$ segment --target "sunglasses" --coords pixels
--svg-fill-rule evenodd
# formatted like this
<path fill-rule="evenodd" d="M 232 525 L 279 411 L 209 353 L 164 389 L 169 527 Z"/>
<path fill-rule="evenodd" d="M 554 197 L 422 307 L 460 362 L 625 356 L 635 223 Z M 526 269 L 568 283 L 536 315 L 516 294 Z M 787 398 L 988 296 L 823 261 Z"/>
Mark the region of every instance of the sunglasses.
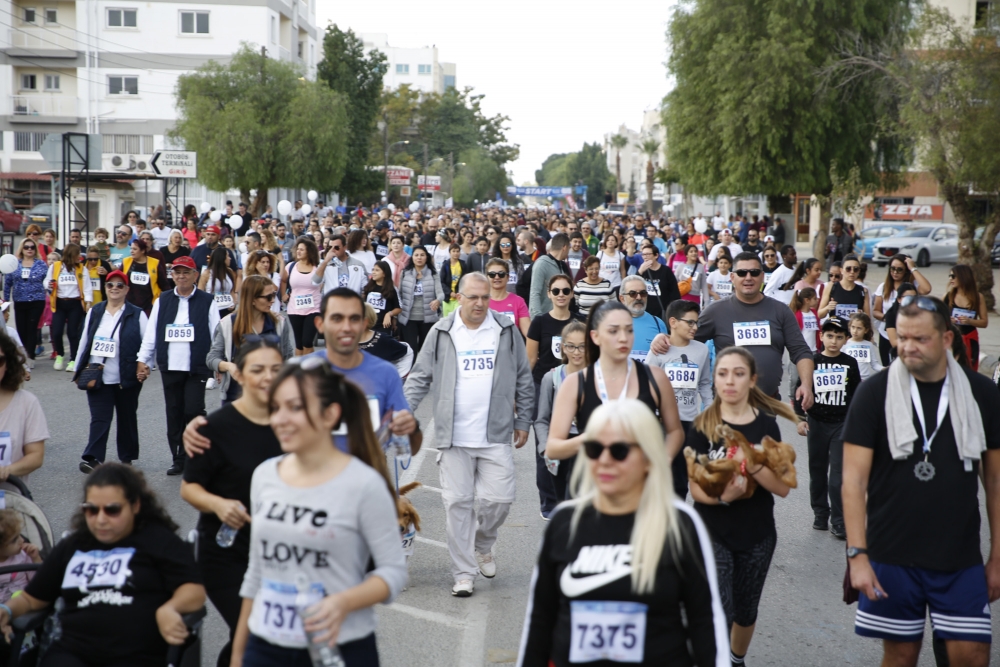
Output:
<path fill-rule="evenodd" d="M 954 279 L 955 277 L 956 276 L 952 273 L 948 274 L 948 276 L 949 279 Z"/>
<path fill-rule="evenodd" d="M 556 296 L 563 295 L 568 296 L 572 294 L 573 292 L 572 288 L 551 288 L 550 293 Z"/>
<path fill-rule="evenodd" d="M 895 272 L 901 273 L 905 272 L 906 268 L 905 267 L 895 266 L 891 266 L 889 270 L 891 271 L 889 272 L 897 273 Z"/>
<path fill-rule="evenodd" d="M 847 272 L 855 273 L 860 271 L 860 267 L 850 266 L 846 267 L 843 267 L 843 270 Z"/>
<path fill-rule="evenodd" d="M 900 306 L 905 308 L 914 303 L 919 309 L 931 312 L 940 313 L 936 304 L 930 297 L 917 295 L 918 296 L 904 296 L 900 301 Z"/>
<path fill-rule="evenodd" d="M 488 272 L 487 274 L 490 279 L 501 278 L 508 276 L 508 272 L 504 272 Z"/>
<path fill-rule="evenodd" d="M 258 298 L 267 299 L 268 301 L 272 301 L 276 298 L 276 294 L 277 293 L 273 292 L 271 293 L 266 295 L 262 294 L 257 297 Z"/>
<path fill-rule="evenodd" d="M 776 259 L 776 254 L 764 254 L 764 258 L 767 259 Z"/>
<path fill-rule="evenodd" d="M 614 460 L 620 462 L 625 460 L 633 447 L 638 447 L 638 444 L 632 443 L 624 443 L 620 442 L 607 446 L 597 441 L 585 441 L 583 444 L 584 451 L 587 457 L 592 460 L 598 460 L 606 448 Z"/>
<path fill-rule="evenodd" d="M 509 243 L 501 243 L 500 246 L 500 248 L 505 248 L 509 249 L 511 246 L 511 244 Z"/>
<path fill-rule="evenodd" d="M 743 278 L 749 275 L 754 278 L 758 277 L 763 273 L 762 269 L 756 268 L 758 269 L 743 269 L 735 270 L 734 272 L 737 277 Z"/>
<path fill-rule="evenodd" d="M 37 246 L 33 245 L 24 245 L 22 248 L 25 250 L 35 250 Z"/>
<path fill-rule="evenodd" d="M 33 236 L 37 236 L 41 233 L 37 232 L 31 232 L 27 235 Z"/>
<path fill-rule="evenodd" d="M 633 299 L 640 298 L 648 298 L 648 291 L 644 290 L 638 291 L 633 290 L 625 293 L 629 298 Z"/>
<path fill-rule="evenodd" d="M 102 510 L 108 518 L 113 518 L 119 516 L 123 509 L 123 505 L 119 503 L 112 503 L 107 505 L 101 506 L 91 503 L 83 503 L 80 508 L 86 516 L 92 518 L 96 517 Z"/>
<path fill-rule="evenodd" d="M 104 286 L 108 289 L 123 289 L 127 286 L 121 282 L 109 282 Z"/>
<path fill-rule="evenodd" d="M 316 356 L 302 356 L 290 358 L 287 363 L 294 364 L 300 367 L 305 371 L 310 371 L 319 368 L 325 368 L 329 370 L 329 365 L 324 357 Z M 259 336 L 251 334 L 258 339 L 265 339 L 266 337 Z M 244 336 L 245 341 L 251 337 L 249 336 Z"/>
<path fill-rule="evenodd" d="M 842 279 L 842 274 L 839 273 L 835 274 L 831 273 L 829 278 L 833 281 L 838 281 Z"/>

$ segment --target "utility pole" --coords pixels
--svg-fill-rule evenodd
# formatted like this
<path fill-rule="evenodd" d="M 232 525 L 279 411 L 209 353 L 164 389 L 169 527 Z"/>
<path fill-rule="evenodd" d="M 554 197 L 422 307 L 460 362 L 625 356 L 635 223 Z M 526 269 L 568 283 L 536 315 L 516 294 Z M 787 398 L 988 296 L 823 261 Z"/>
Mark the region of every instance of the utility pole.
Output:
<path fill-rule="evenodd" d="M 386 191 L 388 200 L 389 187 L 388 164 L 389 153 L 388 134 L 388 125 L 387 112 L 383 111 L 383 137 L 385 153 L 384 172 L 384 190 Z"/>
<path fill-rule="evenodd" d="M 424 192 L 429 192 L 429 186 L 427 178 L 428 162 L 428 144 L 424 143 L 423 145 L 424 161 L 424 169 L 423 167 L 424 177 L 423 179 L 424 183 L 424 190 L 420 192 L 421 199 L 424 200 L 424 204 L 423 208 L 427 209 L 424 197 Z"/>
<path fill-rule="evenodd" d="M 454 207 L 454 191 L 453 187 L 454 179 L 454 159 L 453 152 L 449 152 L 449 176 L 448 193 L 452 200 Z"/>

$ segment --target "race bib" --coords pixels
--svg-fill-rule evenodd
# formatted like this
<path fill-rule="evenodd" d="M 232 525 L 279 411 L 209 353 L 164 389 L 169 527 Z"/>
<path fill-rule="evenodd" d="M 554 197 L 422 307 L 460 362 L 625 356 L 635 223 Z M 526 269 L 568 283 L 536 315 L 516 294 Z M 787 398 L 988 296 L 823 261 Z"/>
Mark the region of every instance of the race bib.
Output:
<path fill-rule="evenodd" d="M 459 371 L 461 378 L 473 378 L 488 377 L 492 376 L 494 366 L 495 350 L 490 349 L 486 350 L 467 350 L 458 352 Z"/>
<path fill-rule="evenodd" d="M 95 336 L 92 346 L 91 352 L 91 356 L 96 357 L 112 358 L 116 357 L 117 343 L 114 339 L 99 336 Z"/>
<path fill-rule="evenodd" d="M 257 596 L 254 601 L 252 613 L 256 618 L 255 631 L 260 632 L 263 638 L 274 643 L 289 644 L 293 643 L 304 644 L 306 639 L 301 619 L 298 614 L 295 602 L 298 591 L 294 585 L 263 579 Z M 318 599 L 325 594 L 321 584 L 315 583 L 310 586 L 310 590 Z"/>
<path fill-rule="evenodd" d="M 402 533 L 401 537 L 403 553 L 407 557 L 412 556 L 414 549 L 414 545 L 416 533 L 415 525 L 411 522 L 406 531 Z"/>
<path fill-rule="evenodd" d="M 195 332 L 193 324 L 166 324 L 165 337 L 167 342 L 178 343 L 192 343 L 195 339 Z"/>
<path fill-rule="evenodd" d="M 379 292 L 372 292 L 367 295 L 366 302 L 369 304 L 377 311 L 385 310 L 386 301 Z"/>
<path fill-rule="evenodd" d="M 229 293 L 224 293 L 218 292 L 214 294 L 214 301 L 217 308 L 221 310 L 232 308 L 234 304 L 233 296 Z"/>
<path fill-rule="evenodd" d="M 643 662 L 647 606 L 641 603 L 572 601 L 571 606 L 571 637 L 569 659 L 570 663 L 582 663 L 603 660 L 625 663 L 639 663 Z"/>
<path fill-rule="evenodd" d="M 581 266 L 581 259 L 577 258 L 568 258 L 568 262 L 569 266 L 572 271 L 578 271 Z"/>
<path fill-rule="evenodd" d="M 424 287 L 422 282 L 418 280 L 414 286 L 414 295 L 421 296 L 424 294 Z"/>
<path fill-rule="evenodd" d="M 614 272 L 619 271 L 620 264 L 618 260 L 612 261 L 605 261 L 601 263 L 602 271 L 607 272 Z"/>
<path fill-rule="evenodd" d="M 871 363 L 871 349 L 867 346 L 852 346 L 850 345 L 843 348 L 844 353 L 855 358 L 858 362 Z"/>
<path fill-rule="evenodd" d="M 836 391 L 846 391 L 847 368 L 828 368 L 828 369 L 816 369 L 813 376 L 815 393 L 826 393 Z"/>
<path fill-rule="evenodd" d="M 131 284 L 144 286 L 149 284 L 150 280 L 149 274 L 145 273 L 133 272 L 129 277 Z"/>
<path fill-rule="evenodd" d="M 557 359 L 561 359 L 561 336 L 553 336 L 551 340 L 551 351 L 553 356 Z"/>
<path fill-rule="evenodd" d="M 516 324 L 515 312 L 505 311 L 499 311 L 499 314 L 508 318 L 511 324 Z"/>
<path fill-rule="evenodd" d="M 377 246 L 376 251 L 376 256 L 386 256 L 389 252 L 389 248 L 386 246 Z"/>
<path fill-rule="evenodd" d="M 819 328 L 816 316 L 811 313 L 803 313 L 802 317 L 803 319 L 803 331 L 817 331 Z"/>
<path fill-rule="evenodd" d="M 86 552 L 76 551 L 66 568 L 62 585 L 62 589 L 74 589 L 85 590 L 89 588 L 106 587 L 121 588 L 131 574 L 129 563 L 135 552 L 135 548 L 117 548 L 107 551 L 90 551 Z"/>
<path fill-rule="evenodd" d="M 976 311 L 954 307 L 951 314 L 952 318 L 957 319 L 963 317 L 970 319 L 977 319 L 977 315 Z"/>
<path fill-rule="evenodd" d="M 727 280 L 722 280 L 716 283 L 715 288 L 716 293 L 721 297 L 726 297 L 731 296 L 733 287 L 730 280 L 726 279 Z"/>
<path fill-rule="evenodd" d="M 853 304 L 837 304 L 835 308 L 835 315 L 840 318 L 849 319 L 853 314 L 859 310 L 858 306 Z"/>
<path fill-rule="evenodd" d="M 0 465 L 5 466 L 11 465 L 12 461 L 12 451 L 13 447 L 11 435 L 9 431 L 2 431 L 0 434 Z"/>
<path fill-rule="evenodd" d="M 646 281 L 646 288 L 649 296 L 660 296 L 659 281 Z"/>
<path fill-rule="evenodd" d="M 69 286 L 76 285 L 77 283 L 76 277 L 73 273 L 61 272 L 58 278 L 58 286 Z"/>
<path fill-rule="evenodd" d="M 697 389 L 700 372 L 698 364 L 671 363 L 664 367 L 663 369 L 674 389 Z"/>
<path fill-rule="evenodd" d="M 313 305 L 313 295 L 310 293 L 306 294 L 296 295 L 294 298 L 295 303 L 295 307 L 300 308 L 311 308 Z"/>
<path fill-rule="evenodd" d="M 91 278 L 90 283 L 91 291 L 95 293 L 100 293 L 100 278 Z"/>
<path fill-rule="evenodd" d="M 345 273 L 338 273 L 338 287 L 349 287 L 349 276 Z M 311 294 L 309 298 L 311 299 Z"/>
<path fill-rule="evenodd" d="M 518 283 L 517 282 L 517 275 L 516 271 L 511 270 L 513 271 L 509 271 L 507 284 L 509 285 Z"/>
<path fill-rule="evenodd" d="M 22 266 L 21 273 L 21 279 L 26 280 L 30 279 L 31 272 L 31 268 L 23 268 Z"/>
<path fill-rule="evenodd" d="M 633 349 L 630 353 L 630 358 L 645 364 L 645 362 L 649 351 L 641 350 L 637 350 Z"/>
<path fill-rule="evenodd" d="M 740 322 L 734 323 L 734 344 L 743 346 L 752 345 L 771 345 L 771 338 L 770 325 L 769 321 L 761 321 L 757 322 Z"/>
<path fill-rule="evenodd" d="M 682 269 L 682 281 L 692 277 L 695 271 L 695 267 L 689 265 L 685 265 Z"/>

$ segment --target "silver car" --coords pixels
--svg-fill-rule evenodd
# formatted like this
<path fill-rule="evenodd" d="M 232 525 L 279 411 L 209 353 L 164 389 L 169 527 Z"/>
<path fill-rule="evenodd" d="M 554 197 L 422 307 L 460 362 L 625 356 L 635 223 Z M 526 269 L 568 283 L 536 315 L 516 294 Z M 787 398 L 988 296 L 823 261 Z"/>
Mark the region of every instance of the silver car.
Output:
<path fill-rule="evenodd" d="M 934 262 L 956 262 L 958 258 L 958 230 L 955 224 L 937 224 L 935 225 L 915 225 L 904 230 L 894 236 L 876 243 L 873 252 L 872 260 L 880 266 L 885 266 L 895 255 L 902 254 L 914 258 L 917 266 L 925 267 Z"/>

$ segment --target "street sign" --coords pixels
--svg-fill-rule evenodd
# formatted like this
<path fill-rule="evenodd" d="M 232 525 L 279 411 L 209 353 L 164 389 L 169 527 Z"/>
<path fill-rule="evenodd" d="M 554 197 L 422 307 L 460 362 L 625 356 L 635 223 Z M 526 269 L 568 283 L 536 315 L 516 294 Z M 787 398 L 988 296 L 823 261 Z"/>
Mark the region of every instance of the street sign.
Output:
<path fill-rule="evenodd" d="M 411 178 L 389 178 L 389 186 L 409 186 L 411 182 Z"/>
<path fill-rule="evenodd" d="M 409 185 L 405 185 L 400 188 L 400 195 L 404 197 L 409 197 L 411 193 L 411 189 Z"/>
<path fill-rule="evenodd" d="M 81 135 L 74 135 L 69 138 L 73 148 L 70 152 L 70 158 L 68 167 L 72 170 L 82 169 L 84 165 L 82 155 L 85 149 L 85 144 L 89 146 L 89 154 L 87 158 L 88 168 L 94 171 L 100 171 L 102 167 L 102 135 L 91 135 L 88 143 L 85 137 Z M 61 170 L 63 166 L 63 156 L 64 138 L 62 134 L 49 133 L 38 150 L 43 158 L 52 169 Z"/>
<path fill-rule="evenodd" d="M 150 163 L 153 170 L 156 175 L 168 178 L 185 178 L 192 179 L 197 178 L 197 153 L 192 151 L 157 151 L 153 156 Z"/>
<path fill-rule="evenodd" d="M 425 185 L 425 176 L 421 175 L 417 177 L 418 179 L 418 189 L 428 191 L 441 191 L 441 176 L 427 176 Z"/>
<path fill-rule="evenodd" d="M 390 180 L 395 179 L 408 179 L 412 178 L 413 170 L 405 167 L 390 167 L 385 171 Z"/>

